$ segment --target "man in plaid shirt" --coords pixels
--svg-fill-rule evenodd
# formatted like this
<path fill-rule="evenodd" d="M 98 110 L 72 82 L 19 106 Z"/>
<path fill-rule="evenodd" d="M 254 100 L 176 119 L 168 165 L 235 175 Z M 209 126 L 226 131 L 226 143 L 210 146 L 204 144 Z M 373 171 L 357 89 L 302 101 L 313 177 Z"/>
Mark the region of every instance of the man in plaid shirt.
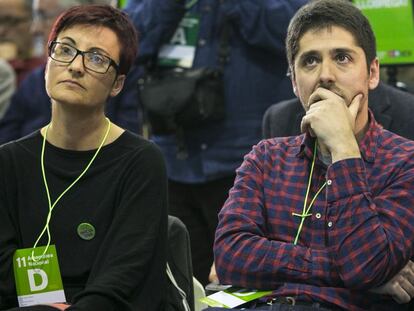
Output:
<path fill-rule="evenodd" d="M 259 142 L 245 158 L 237 173 L 235 183 L 220 214 L 214 249 L 217 273 L 221 283 L 250 288 L 273 290 L 274 306 L 257 306 L 257 309 L 285 310 L 404 310 L 414 294 L 413 240 L 414 236 L 414 142 L 403 138 L 384 129 L 377 123 L 368 108 L 368 90 L 375 88 L 379 81 L 379 63 L 376 57 L 375 38 L 368 21 L 356 7 L 346 0 L 316 0 L 301 8 L 293 18 L 290 24 L 286 43 L 293 87 L 306 112 L 301 124 L 302 136 L 269 139 Z"/>

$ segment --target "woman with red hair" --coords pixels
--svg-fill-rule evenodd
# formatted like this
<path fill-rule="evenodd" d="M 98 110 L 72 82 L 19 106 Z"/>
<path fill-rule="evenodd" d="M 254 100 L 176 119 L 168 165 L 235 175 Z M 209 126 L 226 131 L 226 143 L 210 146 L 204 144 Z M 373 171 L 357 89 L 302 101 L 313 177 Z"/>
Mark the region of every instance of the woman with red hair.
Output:
<path fill-rule="evenodd" d="M 164 162 L 161 153 L 154 144 L 112 123 L 105 115 L 106 98 L 117 95 L 122 89 L 126 75 L 136 56 L 137 36 L 133 26 L 124 13 L 110 6 L 91 5 L 74 7 L 63 13 L 56 21 L 49 36 L 47 64 L 45 74 L 46 88 L 52 104 L 52 118 L 48 125 L 28 136 L 2 146 L 0 152 L 0 310 L 19 306 L 29 310 L 117 310 L 162 310 L 165 303 L 165 283 L 167 220 L 167 182 Z M 38 294 L 39 282 L 33 277 L 29 295 L 33 301 L 27 303 L 27 295 L 22 295 L 22 284 L 27 276 L 44 275 L 49 282 L 58 277 L 42 270 L 41 263 L 54 256 L 58 258 L 63 289 Z M 19 275 L 19 268 L 13 274 L 13 256 L 29 261 L 36 268 Z M 17 257 L 26 252 L 27 257 Z"/>

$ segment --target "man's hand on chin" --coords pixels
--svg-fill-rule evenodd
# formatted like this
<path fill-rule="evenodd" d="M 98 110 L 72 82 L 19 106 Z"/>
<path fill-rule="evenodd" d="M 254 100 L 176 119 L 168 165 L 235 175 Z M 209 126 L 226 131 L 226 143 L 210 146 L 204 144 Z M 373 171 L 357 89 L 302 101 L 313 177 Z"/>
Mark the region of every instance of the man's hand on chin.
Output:
<path fill-rule="evenodd" d="M 356 95 L 352 100 L 351 104 L 347 106 L 345 101 L 342 97 L 327 89 L 319 87 L 309 98 L 307 111 L 301 122 L 301 130 L 309 132 L 318 138 L 318 144 L 329 151 L 332 158 L 332 163 L 341 160 L 349 158 L 359 158 L 360 154 L 359 147 L 354 132 L 356 120 L 363 96 L 362 94 Z"/>

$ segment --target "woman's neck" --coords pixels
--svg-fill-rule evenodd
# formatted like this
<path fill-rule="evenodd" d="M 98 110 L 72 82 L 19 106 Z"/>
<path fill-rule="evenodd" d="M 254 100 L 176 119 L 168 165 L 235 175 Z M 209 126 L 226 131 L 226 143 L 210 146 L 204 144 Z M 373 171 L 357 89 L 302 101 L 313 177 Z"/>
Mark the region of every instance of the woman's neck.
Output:
<path fill-rule="evenodd" d="M 106 119 L 103 112 L 89 113 L 82 112 L 62 113 L 62 111 L 55 111 L 52 108 L 52 116 L 49 128 L 47 130 L 47 141 L 55 146 L 63 149 L 83 151 L 97 149 L 104 138 L 110 121 Z M 111 125 L 110 131 L 104 145 L 111 143 L 122 134 L 123 130 L 113 124 Z M 46 136 L 46 126 L 41 131 L 42 135 Z"/>

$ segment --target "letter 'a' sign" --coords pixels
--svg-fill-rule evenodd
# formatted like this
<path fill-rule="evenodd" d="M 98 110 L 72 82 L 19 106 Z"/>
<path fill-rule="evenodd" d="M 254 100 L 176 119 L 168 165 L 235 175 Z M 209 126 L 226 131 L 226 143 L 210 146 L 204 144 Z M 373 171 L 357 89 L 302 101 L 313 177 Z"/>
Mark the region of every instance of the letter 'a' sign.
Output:
<path fill-rule="evenodd" d="M 163 66 L 178 66 L 184 68 L 192 68 L 198 38 L 199 26 L 200 22 L 198 16 L 188 12 L 181 21 L 175 33 L 168 44 L 162 45 L 159 51 L 158 60 L 158 65 Z"/>
<path fill-rule="evenodd" d="M 17 249 L 13 257 L 13 267 L 17 294 L 20 307 L 31 306 L 31 305 L 53 303 L 61 303 L 66 301 L 61 278 L 55 245 L 50 245 L 45 253 L 42 257 L 45 247 L 38 247 L 34 249 L 34 261 L 32 257 L 32 252 L 33 248 Z"/>

